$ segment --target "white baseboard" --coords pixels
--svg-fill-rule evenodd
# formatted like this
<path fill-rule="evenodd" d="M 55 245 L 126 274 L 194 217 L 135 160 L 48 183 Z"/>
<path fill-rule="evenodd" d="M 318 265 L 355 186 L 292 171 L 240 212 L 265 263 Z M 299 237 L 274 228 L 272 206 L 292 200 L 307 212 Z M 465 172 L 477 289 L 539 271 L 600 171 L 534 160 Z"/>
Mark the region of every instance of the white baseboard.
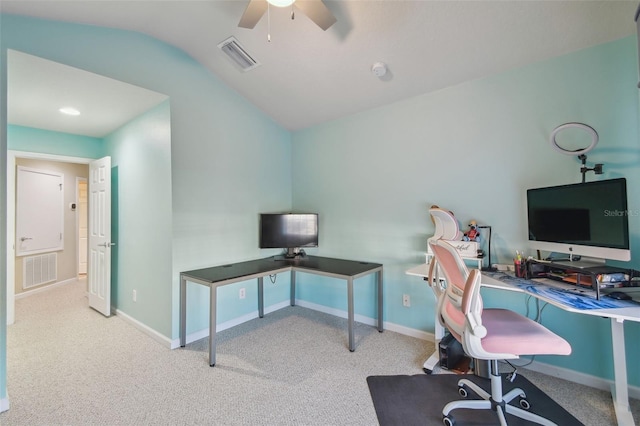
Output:
<path fill-rule="evenodd" d="M 384 322 L 383 327 L 387 330 L 393 331 L 405 335 L 428 341 L 434 341 L 434 334 L 387 322 Z M 345 311 L 301 300 L 296 300 L 296 305 L 302 307 L 321 312 L 341 318 L 348 318 L 348 313 Z M 254 319 L 258 317 L 258 310 L 234 319 L 216 325 L 217 332 L 224 330 Z M 209 329 L 207 328 L 188 334 L 186 338 L 186 343 L 190 343 L 209 336 Z M 372 318 L 356 314 L 353 320 L 368 325 L 377 326 L 377 319 Z M 284 301 L 265 308 L 265 314 L 273 312 L 291 305 L 288 301 Z M 171 349 L 179 348 L 179 339 L 175 339 L 171 341 Z"/>
<path fill-rule="evenodd" d="M 434 342 L 435 338 L 434 334 L 388 322 L 383 322 L 383 326 L 385 330 L 388 330 L 419 339 Z M 348 312 L 301 300 L 296 300 L 296 305 L 342 318 L 348 318 Z M 368 325 L 377 326 L 377 319 L 356 314 L 355 313 L 354 318 L 355 321 Z"/>
<path fill-rule="evenodd" d="M 25 291 L 14 295 L 14 299 L 19 299 L 23 298 L 39 293 L 51 290 L 55 288 L 59 287 L 73 283 L 77 283 L 78 279 L 74 277 L 74 278 L 57 282 L 52 284 L 47 285 L 30 290 Z"/>
<path fill-rule="evenodd" d="M 10 407 L 8 396 L 6 398 L 0 399 L 0 413 L 5 412 L 3 411 L 8 411 Z"/>
<path fill-rule="evenodd" d="M 125 313 L 120 310 L 116 309 L 115 312 L 118 317 L 125 321 L 155 340 L 164 346 L 171 347 L 171 340 L 167 337 L 137 320 Z"/>
<path fill-rule="evenodd" d="M 573 370 L 555 366 L 548 364 L 535 361 L 523 368 L 528 369 L 551 376 L 556 377 L 579 384 L 606 391 L 611 392 L 614 382 L 610 380 L 595 376 L 590 375 Z M 628 391 L 629 397 L 636 399 L 640 399 L 640 387 L 628 385 Z"/>
<path fill-rule="evenodd" d="M 219 332 L 259 317 L 259 312 L 256 310 L 242 316 L 216 325 L 216 332 Z M 186 337 L 186 342 L 187 344 L 209 336 L 209 327 L 189 334 Z M 265 315 L 269 313 L 274 312 L 290 305 L 289 301 L 284 301 L 264 308 L 264 313 Z M 180 338 L 171 340 L 170 344 L 170 348 L 173 349 L 180 347 Z"/>
<path fill-rule="evenodd" d="M 613 381 L 568 369 L 535 361 L 526 367 L 527 369 L 569 381 L 609 392 L 613 384 Z M 180 346 L 179 339 L 170 339 L 123 313 L 117 310 L 117 315 L 129 322 L 164 345 L 174 349 Z M 430 342 L 435 342 L 434 334 L 388 322 L 384 322 L 384 329 Z M 296 300 L 296 305 L 342 318 L 348 318 L 348 312 L 301 300 Z M 223 323 L 217 324 L 215 331 L 219 332 L 251 320 L 258 317 L 258 310 Z M 206 328 L 187 335 L 185 342 L 189 343 L 209 336 L 209 329 Z M 377 319 L 356 314 L 354 317 L 355 321 L 372 326 L 377 326 Z M 288 300 L 265 308 L 265 314 L 277 311 L 290 305 Z M 640 387 L 628 385 L 628 391 L 631 398 L 640 399 Z"/>

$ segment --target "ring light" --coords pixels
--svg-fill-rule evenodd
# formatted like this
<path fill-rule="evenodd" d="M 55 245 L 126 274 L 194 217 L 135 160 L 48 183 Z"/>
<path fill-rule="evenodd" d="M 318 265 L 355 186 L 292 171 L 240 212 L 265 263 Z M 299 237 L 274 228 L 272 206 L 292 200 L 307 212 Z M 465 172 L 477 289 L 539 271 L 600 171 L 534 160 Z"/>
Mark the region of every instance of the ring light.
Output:
<path fill-rule="evenodd" d="M 550 141 L 553 148 L 560 152 L 564 154 L 573 155 L 581 155 L 585 154 L 594 148 L 598 142 L 598 135 L 596 131 L 591 127 L 582 123 L 572 122 L 563 124 L 555 128 L 551 134 Z M 569 150 L 564 148 L 559 145 L 556 139 L 556 135 L 563 130 L 571 128 L 580 129 L 585 131 L 591 135 L 591 143 L 588 147 L 581 149 L 573 150 Z"/>

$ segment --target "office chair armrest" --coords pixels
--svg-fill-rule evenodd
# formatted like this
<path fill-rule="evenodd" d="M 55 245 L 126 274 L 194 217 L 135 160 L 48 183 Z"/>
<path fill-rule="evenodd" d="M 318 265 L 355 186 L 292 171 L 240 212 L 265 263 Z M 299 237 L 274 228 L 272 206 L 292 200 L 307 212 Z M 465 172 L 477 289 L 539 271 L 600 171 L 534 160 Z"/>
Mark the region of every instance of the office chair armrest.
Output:
<path fill-rule="evenodd" d="M 486 329 L 482 324 L 482 303 L 479 295 L 481 283 L 481 271 L 473 269 L 470 273 L 466 280 L 464 296 L 463 297 L 462 308 L 467 320 L 469 328 L 475 337 L 481 338 L 485 337 L 487 333 Z"/>
<path fill-rule="evenodd" d="M 465 283 L 465 289 L 463 299 L 463 310 L 464 314 L 473 313 L 481 314 L 483 308 L 480 295 L 481 279 L 481 272 L 474 268 L 469 274 Z"/>
<path fill-rule="evenodd" d="M 474 314 L 469 314 L 466 319 L 467 319 L 469 329 L 475 337 L 482 339 L 487 335 L 487 330 L 478 320 Z"/>

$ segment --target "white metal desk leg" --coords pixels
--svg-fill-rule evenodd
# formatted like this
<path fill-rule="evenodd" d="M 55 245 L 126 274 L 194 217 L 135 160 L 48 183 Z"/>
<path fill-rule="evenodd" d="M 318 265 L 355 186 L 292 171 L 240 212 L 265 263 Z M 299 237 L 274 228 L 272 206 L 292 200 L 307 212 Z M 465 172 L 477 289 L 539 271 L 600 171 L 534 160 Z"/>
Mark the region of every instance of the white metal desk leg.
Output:
<path fill-rule="evenodd" d="M 628 397 L 628 386 L 625 349 L 624 330 L 624 320 L 620 319 L 611 318 L 612 345 L 613 353 L 614 375 L 614 383 L 612 387 L 612 396 L 617 420 L 619 426 L 635 426 L 634 420 L 630 409 Z"/>

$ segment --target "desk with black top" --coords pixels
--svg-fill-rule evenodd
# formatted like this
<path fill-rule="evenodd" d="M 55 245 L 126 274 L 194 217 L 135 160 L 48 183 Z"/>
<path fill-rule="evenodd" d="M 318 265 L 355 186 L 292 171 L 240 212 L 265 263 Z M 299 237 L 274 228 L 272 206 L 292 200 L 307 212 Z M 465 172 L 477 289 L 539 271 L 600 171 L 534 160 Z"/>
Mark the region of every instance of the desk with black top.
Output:
<path fill-rule="evenodd" d="M 290 302 L 291 306 L 295 306 L 295 284 L 296 272 L 303 272 L 347 280 L 349 350 L 353 352 L 355 348 L 354 337 L 354 315 L 353 280 L 373 273 L 377 273 L 377 325 L 378 331 L 383 332 L 383 268 L 382 264 L 312 256 L 307 256 L 300 258 L 291 259 L 276 257 L 272 257 L 183 272 L 180 275 L 180 317 L 179 334 L 181 347 L 186 346 L 186 297 L 187 281 L 210 287 L 209 352 L 209 366 L 215 366 L 216 345 L 216 322 L 217 288 L 221 286 L 257 278 L 258 290 L 258 311 L 260 319 L 264 316 L 263 277 L 283 272 L 291 271 L 291 279 Z"/>

